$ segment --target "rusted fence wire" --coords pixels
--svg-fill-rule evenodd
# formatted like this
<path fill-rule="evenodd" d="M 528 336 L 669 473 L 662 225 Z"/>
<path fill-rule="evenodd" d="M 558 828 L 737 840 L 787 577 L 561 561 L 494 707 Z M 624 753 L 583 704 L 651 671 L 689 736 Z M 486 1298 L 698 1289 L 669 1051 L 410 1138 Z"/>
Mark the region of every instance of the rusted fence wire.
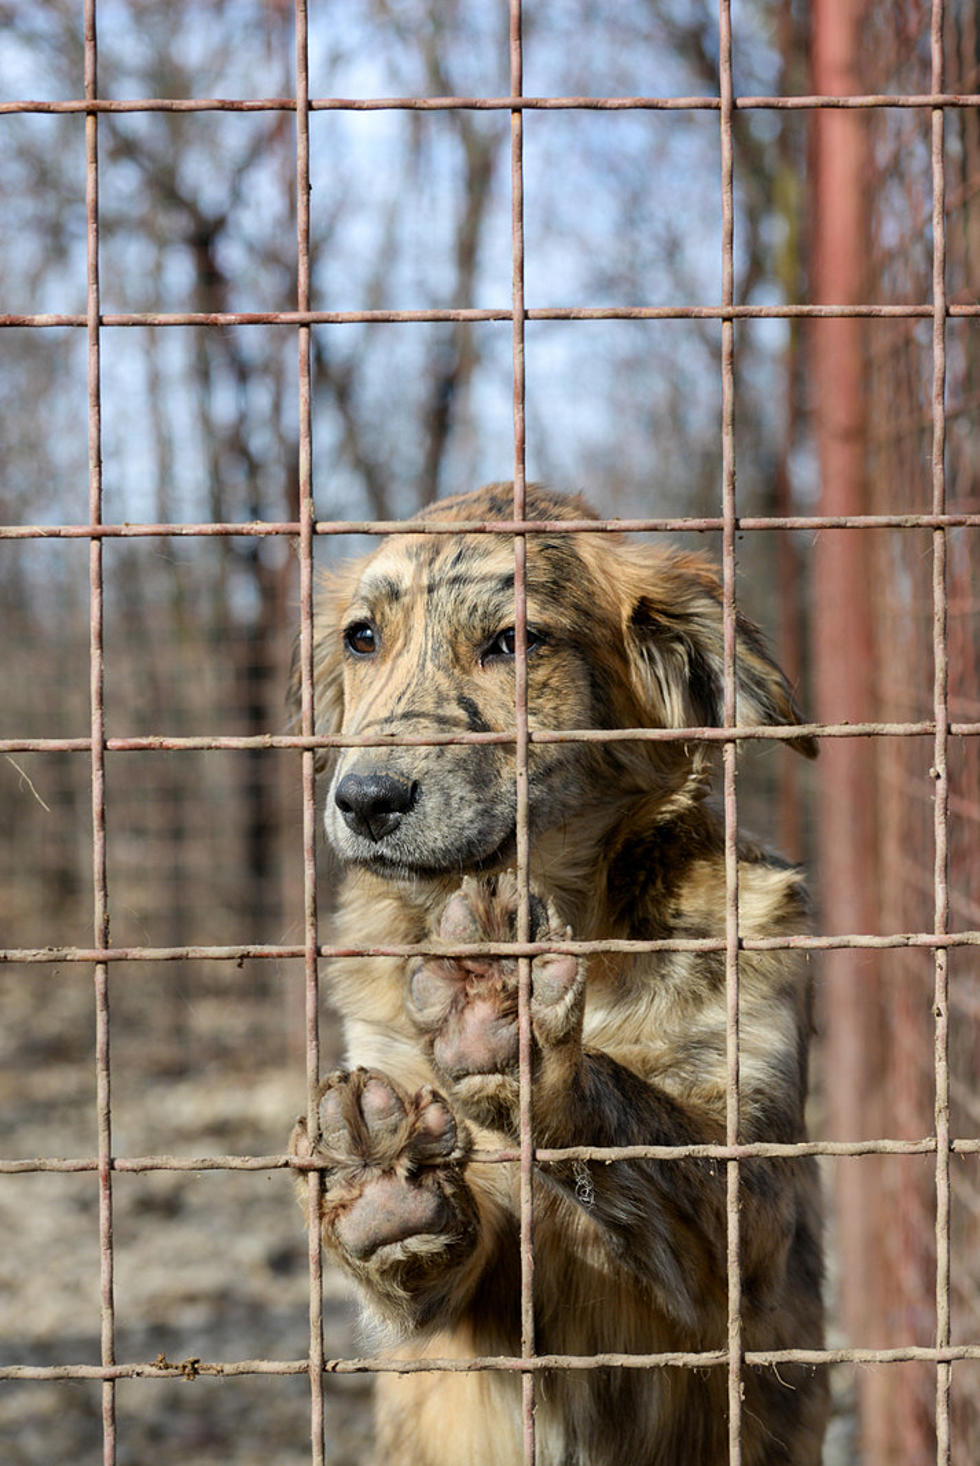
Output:
<path fill-rule="evenodd" d="M 86 314 L 23 314 L 0 317 L 3 327 L 84 329 L 88 338 L 89 522 L 0 525 L 0 539 L 89 541 L 90 721 L 85 737 L 5 737 L 0 753 L 88 754 L 91 772 L 93 914 L 91 946 L 6 947 L 0 963 L 91 965 L 94 971 L 97 1153 L 92 1156 L 16 1158 L 0 1162 L 2 1177 L 38 1172 L 96 1172 L 99 1184 L 101 1363 L 1 1366 L 0 1380 L 101 1380 L 103 1459 L 110 1466 L 117 1460 L 116 1382 L 171 1377 L 178 1366 L 117 1360 L 112 1203 L 115 1176 L 149 1171 L 306 1169 L 313 1203 L 320 1185 L 318 1164 L 282 1155 L 117 1155 L 112 1137 L 109 972 L 115 962 L 297 960 L 304 965 L 307 1098 L 312 1130 L 321 1068 L 318 961 L 328 956 L 417 954 L 426 946 L 336 947 L 319 940 L 314 759 L 318 749 L 359 745 L 508 742 L 516 747 L 519 905 L 517 941 L 491 948 L 519 959 L 521 1147 L 480 1155 L 480 1159 L 520 1167 L 521 1347 L 518 1358 L 403 1360 L 325 1357 L 319 1238 L 309 1239 L 309 1350 L 306 1359 L 192 1360 L 191 1375 L 309 1375 L 312 1462 L 325 1462 L 324 1375 L 427 1370 L 505 1370 L 523 1376 L 524 1462 L 533 1466 L 535 1382 L 541 1371 L 600 1368 L 715 1368 L 727 1370 L 730 1466 L 742 1461 L 742 1370 L 755 1364 L 923 1365 L 933 1371 L 929 1456 L 870 1453 L 868 1461 L 963 1462 L 980 1439 L 976 1412 L 955 1410 L 954 1366 L 980 1361 L 980 1336 L 954 1337 L 949 1303 L 954 1282 L 951 1158 L 980 1154 L 979 1133 L 959 1133 L 951 1118 L 949 957 L 980 947 L 979 921 L 950 922 L 950 760 L 953 743 L 976 750 L 980 726 L 978 695 L 950 697 L 950 536 L 980 529 L 976 495 L 947 494 L 947 346 L 952 321 L 969 330 L 980 305 L 947 289 L 946 114 L 966 117 L 980 106 L 974 74 L 961 78 L 972 90 L 948 91 L 945 5 L 935 0 L 925 21 L 931 63 L 926 91 L 786 96 L 736 96 L 729 0 L 718 6 L 719 97 L 524 97 L 521 0 L 510 0 L 510 93 L 507 97 L 318 98 L 309 96 L 307 3 L 295 0 L 296 82 L 295 97 L 119 100 L 99 97 L 96 27 L 98 0 L 85 0 L 84 97 L 58 102 L 5 101 L 0 113 L 81 113 L 85 117 L 87 284 Z M 317 537 L 414 533 L 495 533 L 514 537 L 517 647 L 526 653 L 525 534 L 545 527 L 552 533 L 720 531 L 722 542 L 725 705 L 721 729 L 534 732 L 528 730 L 526 663 L 519 653 L 514 733 L 379 740 L 316 735 L 313 708 L 313 558 Z M 727 892 L 725 936 L 717 940 L 548 943 L 547 951 L 712 951 L 724 954 L 727 998 L 727 1119 L 724 1144 L 535 1150 L 531 1140 L 530 958 L 546 948 L 529 940 L 527 757 L 535 742 L 697 738 L 722 744 Z M 418 311 L 316 311 L 310 288 L 310 115 L 316 111 L 498 110 L 510 118 L 512 297 L 507 306 Z M 513 374 L 514 505 L 512 522 L 453 524 L 317 519 L 314 495 L 311 332 L 320 324 L 511 321 Z M 99 123 L 106 113 L 206 111 L 292 113 L 296 124 L 297 299 L 295 311 L 233 313 L 103 313 L 100 288 Z M 718 320 L 721 328 L 721 513 L 540 524 L 525 519 L 525 329 L 529 320 Z M 527 308 L 524 290 L 524 117 L 530 110 L 703 110 L 718 113 L 722 193 L 721 296 L 719 303 L 661 307 Z M 105 717 L 104 550 L 113 538 L 279 536 L 296 544 L 300 573 L 300 728 L 295 735 L 110 737 Z M 276 325 L 297 335 L 299 517 L 278 522 L 106 523 L 103 508 L 101 335 L 104 328 Z M 535 1160 L 675 1158 L 710 1156 L 727 1167 L 728 1330 L 725 1349 L 686 1354 L 549 1356 L 535 1353 L 532 1177 Z M 899 109 L 930 117 L 932 297 L 926 302 L 748 305 L 735 301 L 733 120 L 740 111 L 877 113 Z M 108 923 L 106 762 L 109 754 L 276 749 L 296 754 L 301 770 L 303 889 L 302 939 L 288 943 L 113 945 Z M 745 1352 L 742 1344 L 738 1167 L 747 1157 L 805 1155 L 836 1157 L 930 1156 L 935 1219 L 931 1259 L 935 1325 L 930 1343 Z M 736 540 L 741 533 L 772 530 L 925 533 L 931 540 L 930 636 L 924 653 L 931 698 L 911 716 L 763 729 L 739 727 L 735 708 Z M 734 419 L 737 322 L 768 319 L 892 321 L 913 332 L 917 322 L 930 322 L 930 503 L 914 508 L 880 493 L 859 512 L 742 516 L 737 511 Z M 738 926 L 736 768 L 740 742 L 795 740 L 805 732 L 827 740 L 882 740 L 891 754 L 931 739 L 933 794 L 927 905 L 913 927 L 899 905 L 889 931 L 745 938 Z M 739 952 L 790 949 L 846 953 L 893 951 L 931 964 L 932 1042 L 922 1060 L 931 1083 L 932 1133 L 795 1144 L 743 1144 L 739 1137 Z M 489 952 L 487 945 L 467 944 L 461 953 Z"/>
<path fill-rule="evenodd" d="M 931 1116 L 938 1145 L 933 1173 L 873 1161 L 854 1174 L 838 1225 L 842 1251 L 851 1258 L 845 1323 L 878 1338 L 976 1338 L 978 1322 L 976 1257 L 978 1216 L 974 1175 L 952 1159 L 946 1137 L 976 1129 L 977 1028 L 975 963 L 965 963 L 948 939 L 936 943 L 934 959 L 897 954 L 890 971 L 851 970 L 861 984 L 862 1002 L 838 1008 L 837 1024 L 864 1053 L 865 1095 L 861 1120 L 872 1133 L 909 1134 Z M 867 247 L 857 265 L 854 289 L 890 302 L 930 284 L 937 309 L 929 333 L 908 326 L 867 335 L 857 348 L 865 375 L 864 480 L 856 488 L 860 507 L 961 508 L 976 500 L 974 429 L 976 348 L 953 323 L 955 302 L 976 298 L 976 113 L 956 115 L 934 108 L 925 127 L 869 128 L 860 145 L 869 204 L 864 221 Z M 897 920 L 931 925 L 939 938 L 951 928 L 975 926 L 978 861 L 977 747 L 953 734 L 953 721 L 976 703 L 978 634 L 974 544 L 949 530 L 927 537 L 872 540 L 866 570 L 874 587 L 851 624 L 856 637 L 866 632 L 883 661 L 865 670 L 882 715 L 929 706 L 936 723 L 929 751 L 895 740 L 879 746 L 868 794 L 882 812 L 873 846 L 855 829 L 871 919 L 886 929 Z M 975 1371 L 908 1369 L 896 1378 L 874 1371 L 858 1380 L 864 1447 L 872 1460 L 972 1460 L 980 1442 Z M 945 6 L 945 15 L 920 3 L 903 7 L 902 24 L 869 26 L 859 50 L 863 87 L 925 74 L 949 89 L 972 86 L 977 67 L 974 7 Z M 854 1269 L 853 1258 L 870 1253 L 879 1259 L 869 1271 Z M 886 661 L 893 650 L 903 670 L 896 677 Z"/>

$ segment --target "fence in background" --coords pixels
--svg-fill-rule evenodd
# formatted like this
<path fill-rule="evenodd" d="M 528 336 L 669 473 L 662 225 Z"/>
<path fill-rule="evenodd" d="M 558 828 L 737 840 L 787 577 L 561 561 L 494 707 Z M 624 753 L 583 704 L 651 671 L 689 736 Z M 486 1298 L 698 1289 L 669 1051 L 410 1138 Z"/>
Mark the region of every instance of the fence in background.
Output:
<path fill-rule="evenodd" d="M 902 5 L 899 25 L 888 6 L 882 32 L 899 48 L 856 60 L 861 82 L 805 96 L 735 97 L 729 3 L 719 3 L 720 95 L 712 97 L 523 97 L 521 3 L 511 0 L 511 94 L 502 98 L 310 99 L 305 1 L 296 0 L 296 96 L 286 99 L 113 102 L 99 96 L 95 0 L 86 0 L 84 97 L 70 102 L 3 104 L 1 112 L 73 111 L 85 115 L 88 303 L 84 316 L 7 316 L 4 326 L 85 331 L 88 343 L 90 502 L 86 525 L 10 525 L 0 530 L 9 554 L 25 542 L 59 539 L 87 546 L 89 669 L 84 731 L 4 738 L 0 753 L 58 758 L 74 800 L 91 806 L 92 936 L 62 947 L 6 948 L 1 959 L 30 969 L 84 964 L 95 971 L 97 1154 L 74 1159 L 24 1158 L 0 1163 L 5 1187 L 21 1173 L 89 1171 L 98 1175 L 101 1252 L 101 1364 L 4 1365 L 0 1379 L 102 1381 L 103 1461 L 117 1461 L 116 1390 L 121 1380 L 171 1377 L 173 1365 L 117 1359 L 112 1195 L 124 1172 L 285 1169 L 285 1155 L 117 1156 L 111 1130 L 109 973 L 115 963 L 299 961 L 304 965 L 307 1084 L 311 1121 L 321 1065 L 317 961 L 331 950 L 321 942 L 317 919 L 314 752 L 336 741 L 315 736 L 312 695 L 312 551 L 317 535 L 405 533 L 405 525 L 318 521 L 313 494 L 311 334 L 319 324 L 424 319 L 512 322 L 514 391 L 514 543 L 518 627 L 523 622 L 525 327 L 529 319 L 711 319 L 721 321 L 723 485 L 715 516 L 644 519 L 623 525 L 639 532 L 714 530 L 722 534 L 726 641 L 726 728 L 682 731 L 722 743 L 729 883 L 725 940 L 730 1072 L 726 1144 L 698 1149 L 726 1162 L 728 1181 L 729 1330 L 723 1352 L 612 1360 L 624 1368 L 718 1367 L 727 1371 L 731 1463 L 739 1463 L 742 1365 L 804 1358 L 868 1367 L 862 1421 L 867 1462 L 968 1462 L 975 1455 L 978 1425 L 970 1387 L 980 1364 L 977 1251 L 979 1120 L 975 1092 L 977 899 L 978 641 L 972 545 L 980 520 L 967 431 L 976 396 L 976 205 L 976 37 L 968 32 L 968 7 Z M 816 620 L 817 671 L 845 662 L 874 693 L 860 722 L 849 706 L 811 727 L 824 740 L 824 792 L 840 879 L 859 880 L 873 920 L 839 925 L 833 880 L 826 886 L 824 935 L 766 942 L 837 954 L 826 1018 L 830 1031 L 827 1089 L 850 1097 L 850 1135 L 810 1145 L 840 1168 L 842 1285 L 852 1337 L 818 1356 L 792 1350 L 743 1355 L 740 1317 L 737 1014 L 739 948 L 735 889 L 737 739 L 787 739 L 799 729 L 739 730 L 735 724 L 733 669 L 737 535 L 775 531 L 820 534 L 873 594 L 839 602 L 844 621 Z M 496 108 L 511 117 L 513 293 L 510 305 L 429 312 L 319 312 L 312 308 L 309 265 L 309 114 L 319 108 L 384 109 Z M 295 115 L 298 289 L 293 312 L 107 316 L 100 307 L 98 131 L 103 113 L 122 111 L 276 110 Z M 669 108 L 718 114 L 722 190 L 722 299 L 692 306 L 527 309 L 524 297 L 523 117 L 530 108 Z M 278 325 L 297 332 L 298 513 L 284 523 L 121 524 L 104 521 L 101 465 L 103 329 L 148 326 Z M 298 733 L 201 735 L 190 704 L 187 733 L 117 733 L 107 718 L 107 682 L 118 650 L 106 640 L 106 596 L 118 543 L 148 537 L 164 545 L 190 535 L 244 544 L 290 541 L 298 548 L 302 722 Z M 290 839 L 303 872 L 293 940 L 274 944 L 245 937 L 246 903 L 229 896 L 229 941 L 199 946 L 164 931 L 149 941 L 114 946 L 109 926 L 112 792 L 117 762 L 206 758 L 200 789 L 216 812 L 235 808 L 246 842 L 272 816 L 256 768 L 275 761 L 293 781 L 296 830 L 282 818 L 280 856 L 256 838 L 255 860 L 288 860 Z M 874 279 L 854 296 L 814 305 L 743 306 L 734 299 L 733 119 L 743 108 L 860 118 L 872 178 L 888 178 L 888 198 L 875 198 Z M 817 512 L 750 518 L 737 514 L 734 415 L 737 322 L 770 317 L 844 328 L 845 350 L 868 350 L 870 397 L 860 442 L 866 498 L 827 500 Z M 542 1358 L 534 1352 L 530 1130 L 525 1122 L 519 1156 L 522 1184 L 522 1350 L 513 1360 L 427 1361 L 426 1367 L 516 1370 L 523 1379 L 525 1460 L 534 1462 L 534 1394 L 540 1370 L 591 1368 L 591 1359 Z M 320 1252 L 310 1244 L 310 1347 L 305 1359 L 191 1360 L 191 1375 L 309 1375 L 313 1462 L 325 1460 Z M 530 1059 L 526 808 L 518 810 L 522 940 L 511 946 L 522 967 L 521 1084 L 528 1118 Z M 845 819 L 872 786 L 879 792 L 879 820 L 848 875 Z M 514 728 L 520 769 L 532 740 L 520 678 Z M 329 1362 L 338 1373 L 418 1367 L 365 1357 Z M 200 808 L 191 800 L 173 870 L 180 877 Z M 837 570 L 825 549 L 815 557 L 817 604 Z M 259 664 L 246 637 L 230 658 L 247 681 Z M 915 139 L 889 156 L 896 113 Z M 284 666 L 285 650 L 270 631 L 272 680 Z M 875 1102 L 885 1079 L 895 1083 L 888 1113 Z M 253 682 L 241 706 L 268 708 Z M 153 831 L 131 830 L 130 860 Z M 62 860 L 63 882 L 75 882 L 75 860 Z M 814 5 L 815 41 L 829 11 Z M 872 781 L 855 788 L 864 761 Z M 279 877 L 259 869 L 262 890 Z"/>
<path fill-rule="evenodd" d="M 938 112 L 888 112 L 836 122 L 839 153 L 816 178 L 815 215 L 825 215 L 816 273 L 844 299 L 875 300 L 899 315 L 890 321 L 857 323 L 836 345 L 837 415 L 816 419 L 831 494 L 849 513 L 975 515 L 978 501 L 976 441 L 978 355 L 970 322 L 902 314 L 910 302 L 932 297 L 939 311 L 975 307 L 980 266 L 980 117 L 975 107 Z M 970 930 L 980 914 L 980 766 L 976 739 L 944 735 L 941 726 L 975 722 L 980 706 L 980 634 L 975 531 L 959 520 L 946 531 L 866 532 L 846 568 L 836 638 L 820 647 L 821 617 L 813 630 L 824 665 L 824 709 L 835 704 L 835 681 L 850 685 L 851 708 L 872 707 L 889 722 L 936 722 L 936 737 L 885 739 L 875 750 L 853 746 L 848 770 L 824 769 L 826 919 L 831 928 L 856 923 L 881 932 Z M 974 950 L 904 948 L 870 960 L 855 951 L 838 959 L 824 1011 L 831 1057 L 851 1081 L 830 1102 L 832 1134 L 975 1135 L 980 1031 Z M 839 1180 L 842 1314 L 851 1337 L 884 1343 L 975 1340 L 980 1332 L 980 1193 L 975 1162 L 958 1157 L 932 1175 L 916 1160 L 870 1159 Z M 980 63 L 975 6 L 947 6 L 945 32 L 928 52 L 929 5 L 912 1 L 838 19 L 838 51 L 818 57 L 825 70 L 838 66 L 850 89 L 890 92 L 937 88 L 964 95 L 975 91 Z M 932 1369 L 910 1364 L 901 1370 L 865 1372 L 859 1379 L 862 1442 L 869 1462 L 926 1463 L 936 1458 L 937 1394 Z M 980 1449 L 977 1370 L 970 1365 L 952 1372 L 952 1460 L 971 1461 Z M 940 1380 L 938 1451 L 945 1458 L 945 1383 Z M 834 218 L 835 184 L 844 184 L 851 206 Z"/>

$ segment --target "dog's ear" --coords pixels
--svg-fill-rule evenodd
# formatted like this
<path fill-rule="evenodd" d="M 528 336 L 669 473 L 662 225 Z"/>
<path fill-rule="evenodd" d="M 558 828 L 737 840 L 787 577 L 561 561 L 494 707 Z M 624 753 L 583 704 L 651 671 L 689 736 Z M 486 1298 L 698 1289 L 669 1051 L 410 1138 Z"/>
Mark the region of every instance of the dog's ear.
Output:
<path fill-rule="evenodd" d="M 626 617 L 625 630 L 634 679 L 643 706 L 667 727 L 720 726 L 724 717 L 722 592 L 718 572 L 700 556 L 640 550 L 633 557 L 632 591 Z M 743 725 L 790 725 L 804 721 L 785 677 L 768 654 L 760 630 L 739 612 L 736 621 L 736 721 Z M 791 746 L 811 759 L 819 752 L 815 739 L 806 736 L 790 740 Z"/>
<path fill-rule="evenodd" d="M 341 732 L 344 714 L 343 655 L 341 631 L 344 610 L 350 598 L 357 575 L 350 571 L 355 567 L 347 567 L 338 573 L 322 575 L 318 580 L 315 596 L 313 666 L 315 732 L 321 736 Z M 295 731 L 299 728 L 301 719 L 301 686 L 300 641 L 298 636 L 294 644 L 287 695 L 290 724 Z M 321 771 L 330 758 L 330 750 L 319 749 L 315 763 Z"/>

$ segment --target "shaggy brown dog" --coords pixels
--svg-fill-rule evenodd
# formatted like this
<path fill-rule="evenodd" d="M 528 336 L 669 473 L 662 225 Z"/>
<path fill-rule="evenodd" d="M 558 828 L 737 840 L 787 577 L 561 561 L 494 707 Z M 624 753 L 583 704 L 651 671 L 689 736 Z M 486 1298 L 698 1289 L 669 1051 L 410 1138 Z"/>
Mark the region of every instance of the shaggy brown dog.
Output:
<path fill-rule="evenodd" d="M 325 1247 L 352 1277 L 396 1356 L 512 1355 L 520 1352 L 517 1167 L 469 1159 L 472 1150 L 512 1146 L 518 1134 L 516 964 L 498 958 L 355 958 L 331 964 L 332 996 L 345 1021 L 349 1068 L 322 1084 L 317 1137 L 298 1122 L 291 1149 L 326 1159 L 320 1222 Z M 319 601 L 315 661 L 318 730 L 356 735 L 435 735 L 514 728 L 514 558 L 508 535 L 398 535 L 326 582 Z M 705 802 L 711 770 L 707 749 L 689 742 L 531 743 L 528 765 L 533 934 L 536 940 L 718 937 L 725 932 L 723 830 Z M 726 1130 L 726 1008 L 723 954 L 692 951 L 536 957 L 532 971 L 534 1142 L 545 1147 L 722 1141 Z M 539 1164 L 534 1197 L 536 1348 L 543 1354 L 722 1349 L 726 1342 L 725 1167 L 709 1160 Z M 529 719 L 531 730 L 704 726 L 721 721 L 723 644 L 718 575 L 704 560 L 598 532 L 528 536 L 527 588 Z M 515 745 L 345 748 L 336 758 L 325 811 L 329 839 L 346 868 L 333 939 L 344 946 L 512 940 L 515 929 Z M 726 1368 L 605 1368 L 538 1375 L 537 1458 L 545 1466 L 709 1466 L 728 1461 Z M 745 1348 L 819 1347 L 822 1337 L 820 1220 L 815 1168 L 809 1159 L 752 1160 L 741 1164 L 742 1319 Z M 521 1461 L 520 1382 L 512 1373 L 385 1374 L 378 1379 L 378 1459 L 393 1466 L 488 1466 Z M 740 954 L 741 1139 L 789 1142 L 803 1139 L 809 1022 L 807 987 L 790 952 Z M 818 1463 L 825 1415 L 825 1381 L 802 1367 L 744 1370 L 743 1463 Z M 803 930 L 806 903 L 799 871 L 745 845 L 738 868 L 740 932 L 754 937 Z M 738 722 L 784 724 L 800 721 L 788 687 L 750 622 L 738 621 Z M 430 507 L 428 518 L 484 520 L 512 518 L 511 486 L 496 485 Z M 593 518 L 583 502 L 529 489 L 529 519 Z"/>

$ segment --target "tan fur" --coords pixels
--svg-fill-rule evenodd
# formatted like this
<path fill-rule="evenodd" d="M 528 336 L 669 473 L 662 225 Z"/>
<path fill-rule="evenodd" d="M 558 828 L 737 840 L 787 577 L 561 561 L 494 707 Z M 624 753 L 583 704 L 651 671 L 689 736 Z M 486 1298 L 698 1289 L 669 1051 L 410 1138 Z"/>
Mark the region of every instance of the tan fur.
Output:
<path fill-rule="evenodd" d="M 394 1355 L 456 1357 L 520 1353 L 517 1168 L 472 1160 L 471 1150 L 511 1145 L 518 1133 L 514 962 L 446 958 L 352 958 L 331 964 L 331 995 L 344 1020 L 349 1069 L 324 1082 L 319 1137 L 294 1130 L 293 1151 L 327 1157 L 321 1224 L 325 1246 L 355 1280 Z M 532 743 L 528 760 L 533 930 L 537 940 L 718 937 L 726 930 L 723 831 L 705 802 L 713 760 L 703 744 L 627 741 L 604 744 Z M 511 537 L 399 535 L 325 582 L 317 611 L 316 696 L 319 731 L 420 737 L 514 729 L 514 661 L 505 631 L 515 623 Z M 534 1141 L 541 1146 L 687 1143 L 725 1138 L 726 986 L 721 953 L 649 952 L 536 958 L 532 972 Z M 726 1346 L 725 1165 L 687 1160 L 539 1165 L 534 1198 L 536 1350 L 541 1353 L 653 1352 Z M 700 726 L 721 721 L 723 660 L 719 578 L 704 560 L 601 533 L 528 536 L 529 722 L 532 730 Z M 332 940 L 348 946 L 511 939 L 516 929 L 514 744 L 347 748 L 334 759 L 326 813 L 329 836 L 346 868 Z M 540 1466 L 710 1466 L 727 1461 L 726 1370 L 670 1368 L 557 1371 L 538 1377 L 536 1424 Z M 740 1167 L 744 1347 L 818 1347 L 822 1340 L 820 1225 L 815 1169 L 808 1160 L 751 1160 Z M 514 1466 L 521 1460 L 520 1379 L 510 1374 L 381 1376 L 378 1386 L 378 1459 L 393 1466 Z M 741 1139 L 791 1141 L 803 1138 L 809 995 L 791 953 L 740 954 Z M 803 1367 L 745 1371 L 744 1466 L 816 1466 L 826 1408 L 824 1379 Z M 803 930 L 806 900 L 799 872 L 747 845 L 739 858 L 740 930 L 752 936 Z M 799 722 L 789 689 L 749 621 L 738 624 L 738 719 L 743 722 Z M 510 518 L 510 485 L 494 485 L 427 510 L 437 520 Z M 585 503 L 530 489 L 529 518 L 587 518 Z"/>

